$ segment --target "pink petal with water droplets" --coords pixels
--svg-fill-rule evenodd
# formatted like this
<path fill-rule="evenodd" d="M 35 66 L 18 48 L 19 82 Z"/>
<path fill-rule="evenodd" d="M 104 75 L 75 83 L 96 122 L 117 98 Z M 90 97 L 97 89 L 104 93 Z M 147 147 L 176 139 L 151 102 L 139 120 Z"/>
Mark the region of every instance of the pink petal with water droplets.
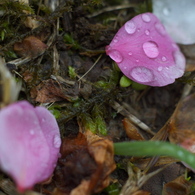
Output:
<path fill-rule="evenodd" d="M 154 14 L 150 13 L 145 13 L 137 16 L 132 19 L 124 24 L 119 30 L 111 42 L 110 45 L 106 47 L 106 53 L 116 62 L 123 73 L 125 75 L 132 80 L 139 83 L 152 86 L 164 86 L 174 82 L 176 78 L 182 77 L 185 69 L 185 59 L 179 48 L 173 41 L 167 33 L 164 27 L 159 20 Z"/>
<path fill-rule="evenodd" d="M 21 191 L 32 188 L 35 184 L 44 180 L 48 178 L 52 173 L 54 169 L 54 165 L 57 161 L 59 151 L 59 147 L 57 148 L 53 146 L 53 141 L 52 137 L 56 135 L 60 136 L 58 127 L 55 119 L 51 113 L 47 109 L 40 107 L 35 108 L 26 101 L 22 101 L 10 105 L 4 108 L 0 112 L 0 165 L 1 169 L 11 176 L 14 180 L 19 190 Z M 45 123 L 40 123 L 44 115 Z"/>

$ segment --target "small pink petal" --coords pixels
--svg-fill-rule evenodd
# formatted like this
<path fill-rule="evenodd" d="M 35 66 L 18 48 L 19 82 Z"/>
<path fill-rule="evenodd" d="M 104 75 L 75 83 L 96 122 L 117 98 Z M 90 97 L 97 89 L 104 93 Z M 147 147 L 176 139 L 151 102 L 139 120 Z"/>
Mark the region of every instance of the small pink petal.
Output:
<path fill-rule="evenodd" d="M 124 24 L 119 30 L 111 42 L 109 46 L 106 47 L 106 53 L 116 62 L 123 73 L 125 75 L 132 80 L 139 83 L 152 86 L 164 86 L 174 82 L 176 78 L 180 77 L 184 74 L 185 66 L 185 59 L 179 48 L 173 41 L 166 32 L 164 27 L 156 16 L 151 13 L 145 13 L 137 16 L 132 19 Z"/>
<path fill-rule="evenodd" d="M 58 126 L 55 119 L 51 113 L 47 109 L 40 107 L 35 108 L 26 101 L 22 101 L 10 105 L 4 108 L 0 112 L 0 163 L 1 169 L 7 173 L 13 178 L 16 183 L 19 190 L 21 191 L 32 188 L 35 184 L 49 178 L 53 171 L 58 158 L 60 143 L 61 145 L 60 139 L 59 142 L 58 148 L 54 147 L 53 143 L 54 136 L 60 136 Z M 42 121 L 44 116 L 45 122 Z"/>

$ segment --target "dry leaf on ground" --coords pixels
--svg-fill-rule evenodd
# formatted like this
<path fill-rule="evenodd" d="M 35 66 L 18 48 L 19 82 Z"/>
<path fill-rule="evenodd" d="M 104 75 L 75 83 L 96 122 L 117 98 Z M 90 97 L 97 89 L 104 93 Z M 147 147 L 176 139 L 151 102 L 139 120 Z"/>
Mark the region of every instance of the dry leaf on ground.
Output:
<path fill-rule="evenodd" d="M 57 190 L 55 190 L 55 194 L 59 195 L 61 193 L 65 194 L 78 195 L 86 195 L 99 192 L 103 189 L 109 185 L 110 181 L 109 175 L 115 168 L 114 156 L 112 142 L 105 138 L 102 138 L 88 131 L 84 134 L 80 133 L 76 137 L 72 138 L 64 138 L 61 150 L 62 155 L 59 161 L 56 171 L 55 176 L 56 180 Z"/>

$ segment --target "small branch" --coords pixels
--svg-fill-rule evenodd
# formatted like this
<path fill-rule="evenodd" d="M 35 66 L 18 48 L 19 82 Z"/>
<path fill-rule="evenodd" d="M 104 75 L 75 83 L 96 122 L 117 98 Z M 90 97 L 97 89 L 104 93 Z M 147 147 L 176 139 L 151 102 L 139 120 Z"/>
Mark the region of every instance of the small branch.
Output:
<path fill-rule="evenodd" d="M 88 18 L 95 17 L 103 13 L 113 11 L 124 9 L 129 9 L 127 8 L 135 7 L 135 4 L 129 4 L 127 5 L 123 5 L 113 6 L 107 7 L 99 11 L 95 12 L 94 13 L 87 16 Z"/>
<path fill-rule="evenodd" d="M 143 130 L 152 135 L 156 135 L 155 134 L 146 124 L 141 121 L 135 116 L 127 111 L 124 107 L 119 104 L 119 103 L 115 101 L 111 103 L 111 107 L 117 111 L 117 112 L 126 117 L 133 123 L 137 126 L 139 127 Z"/>

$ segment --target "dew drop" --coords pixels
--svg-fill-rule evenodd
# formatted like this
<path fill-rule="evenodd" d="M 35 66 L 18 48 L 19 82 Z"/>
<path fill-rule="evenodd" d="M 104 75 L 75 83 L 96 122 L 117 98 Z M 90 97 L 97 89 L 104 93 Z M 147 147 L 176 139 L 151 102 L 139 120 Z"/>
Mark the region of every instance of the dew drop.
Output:
<path fill-rule="evenodd" d="M 131 57 L 132 53 L 133 52 L 128 52 L 128 56 L 129 54 Z"/>
<path fill-rule="evenodd" d="M 112 40 L 116 43 L 118 42 L 118 39 L 116 39 Z"/>
<path fill-rule="evenodd" d="M 139 62 L 138 58 L 136 61 L 137 62 Z"/>
<path fill-rule="evenodd" d="M 133 21 L 129 21 L 125 23 L 125 29 L 128 34 L 132 34 L 136 31 L 136 27 Z"/>
<path fill-rule="evenodd" d="M 138 27 L 137 32 L 140 32 L 140 29 Z"/>
<path fill-rule="evenodd" d="M 155 42 L 151 41 L 147 41 L 149 42 L 145 42 L 143 45 L 143 49 L 146 55 L 150 58 L 155 58 L 159 55 L 159 51 L 158 46 Z"/>
<path fill-rule="evenodd" d="M 147 14 L 142 14 L 142 20 L 145 22 L 150 22 L 151 20 L 150 16 Z"/>
<path fill-rule="evenodd" d="M 160 35 L 165 36 L 166 35 L 166 31 L 164 27 L 161 23 L 157 23 L 156 22 L 155 27 L 157 31 Z"/>
<path fill-rule="evenodd" d="M 145 30 L 145 34 L 148 36 L 150 33 L 150 31 L 149 30 Z"/>
<path fill-rule="evenodd" d="M 45 118 L 43 118 L 42 117 L 41 122 L 45 122 Z"/>
<path fill-rule="evenodd" d="M 163 63 L 164 62 L 168 59 L 164 56 L 162 58 Z"/>
<path fill-rule="evenodd" d="M 123 58 L 119 51 L 115 50 L 110 50 L 108 54 L 115 62 L 120 63 L 123 59 Z"/>
<path fill-rule="evenodd" d="M 151 70 L 148 69 L 144 67 L 135 67 L 131 70 L 130 75 L 130 76 L 134 78 L 137 82 L 146 83 L 152 81 L 153 81 L 154 77 L 154 76 Z"/>
<path fill-rule="evenodd" d="M 61 139 L 59 135 L 55 135 L 53 140 L 53 144 L 55 148 L 59 148 L 61 145 Z"/>
<path fill-rule="evenodd" d="M 162 71 L 163 67 L 162 69 L 162 66 L 159 66 L 158 69 L 158 71 Z"/>
<path fill-rule="evenodd" d="M 127 68 L 125 65 L 124 69 L 126 70 Z"/>
<path fill-rule="evenodd" d="M 34 133 L 34 130 L 31 129 L 30 132 L 31 135 L 34 135 L 35 131 Z"/>

